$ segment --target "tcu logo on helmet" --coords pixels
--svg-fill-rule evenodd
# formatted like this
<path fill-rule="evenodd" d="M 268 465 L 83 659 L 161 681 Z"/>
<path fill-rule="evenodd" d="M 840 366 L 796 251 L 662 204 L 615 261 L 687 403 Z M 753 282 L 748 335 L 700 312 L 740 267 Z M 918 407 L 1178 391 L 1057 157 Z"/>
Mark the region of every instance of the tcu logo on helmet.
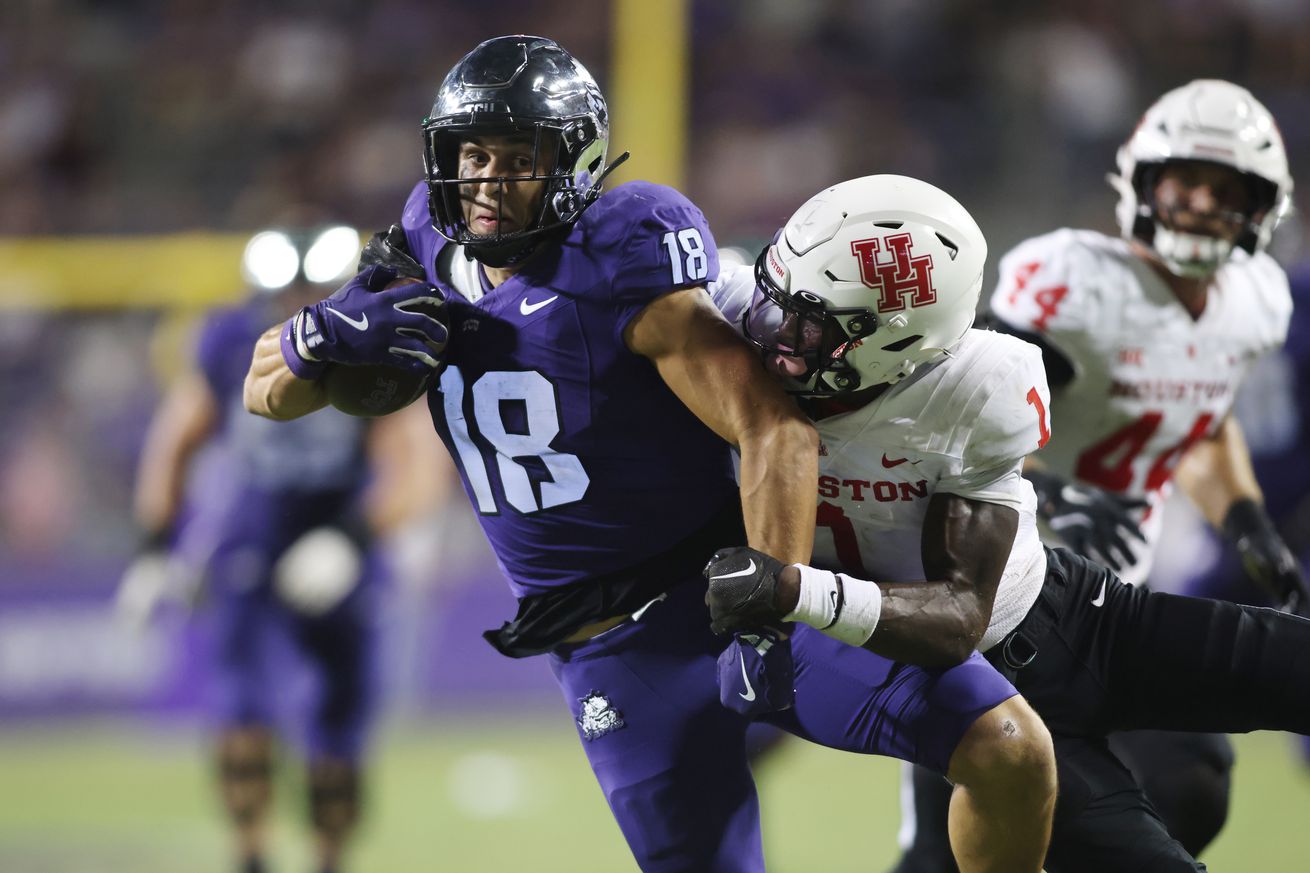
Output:
<path fill-rule="evenodd" d="M 885 238 L 892 260 L 884 262 L 877 258 L 882 249 L 882 237 L 851 242 L 852 253 L 857 257 L 862 282 L 867 286 L 882 291 L 877 309 L 882 313 L 903 310 L 906 306 L 905 298 L 909 294 L 911 306 L 922 306 L 936 302 L 937 296 L 932 284 L 931 274 L 933 261 L 930 254 L 911 256 L 912 235 L 908 233 L 889 236 Z"/>

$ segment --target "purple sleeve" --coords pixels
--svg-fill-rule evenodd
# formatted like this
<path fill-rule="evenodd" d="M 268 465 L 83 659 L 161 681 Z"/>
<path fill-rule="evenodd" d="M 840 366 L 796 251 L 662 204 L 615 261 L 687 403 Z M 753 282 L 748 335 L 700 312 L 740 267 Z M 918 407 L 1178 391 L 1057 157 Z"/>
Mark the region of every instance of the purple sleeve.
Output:
<path fill-rule="evenodd" d="M 428 205 L 428 194 L 426 184 L 421 182 L 415 185 L 406 201 L 402 215 L 401 225 L 405 232 L 410 254 L 424 267 L 430 281 L 436 281 L 435 268 L 436 252 L 444 241 L 432 227 L 432 221 Z"/>
<path fill-rule="evenodd" d="M 249 301 L 240 307 L 216 311 L 206 318 L 200 329 L 195 346 L 195 366 L 216 396 L 226 403 L 233 397 L 239 397 L 257 340 L 267 326 L 268 311 L 256 301 Z"/>
<path fill-rule="evenodd" d="M 648 183 L 630 183 L 612 191 L 613 200 L 603 218 L 623 229 L 616 247 L 617 266 L 611 285 L 612 302 L 616 310 L 619 335 L 635 316 L 655 299 L 673 290 L 706 285 L 718 277 L 719 263 L 716 244 L 703 213 L 675 189 Z"/>
<path fill-rule="evenodd" d="M 231 381 L 233 345 L 245 347 L 245 338 L 237 323 L 237 319 L 232 311 L 221 311 L 207 318 L 202 325 L 196 347 L 196 364 L 199 371 L 217 395 L 225 394 Z"/>

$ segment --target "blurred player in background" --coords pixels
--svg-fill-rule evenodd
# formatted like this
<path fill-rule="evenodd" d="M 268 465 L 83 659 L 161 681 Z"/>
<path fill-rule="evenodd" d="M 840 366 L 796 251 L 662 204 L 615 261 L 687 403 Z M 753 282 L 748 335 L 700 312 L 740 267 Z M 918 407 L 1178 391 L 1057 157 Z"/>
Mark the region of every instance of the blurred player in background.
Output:
<path fill-rule="evenodd" d="M 1020 475 L 1026 454 L 1055 438 L 1046 416 L 1048 397 L 1041 351 L 1009 335 L 973 329 L 986 243 L 961 205 L 928 184 L 897 176 L 872 176 L 835 185 L 804 204 L 750 271 L 727 273 L 712 289 L 717 303 L 763 351 L 766 365 L 804 399 L 822 437 L 815 565 L 787 567 L 751 549 L 724 550 L 708 568 L 710 609 L 718 627 L 737 632 L 788 621 L 844 630 L 848 641 L 914 663 L 948 663 L 977 646 L 1044 717 L 1054 737 L 1061 789 L 1046 867 L 1052 873 L 1203 870 L 1150 811 L 1139 786 L 1106 747 L 1107 732 L 1124 727 L 1166 727 L 1182 730 L 1305 729 L 1310 723 L 1310 622 L 1268 610 L 1153 592 L 1124 584 L 1103 567 L 1064 549 L 1043 549 L 1038 534 L 1035 491 Z M 906 857 L 901 870 L 954 868 L 945 844 L 946 806 L 931 822 L 941 828 L 942 854 L 920 851 Z M 743 679 L 725 670 L 720 681 L 742 691 Z"/>
<path fill-rule="evenodd" d="M 441 368 L 432 357 L 447 339 L 442 325 L 413 311 L 415 286 L 389 287 L 397 271 L 422 276 L 444 303 L 450 343 L 429 407 L 519 603 L 517 617 L 486 637 L 506 656 L 548 655 L 594 772 L 640 868 L 646 871 L 758 871 L 764 868 L 756 793 L 745 755 L 746 714 L 721 706 L 716 666 L 726 644 L 711 631 L 701 571 L 717 546 L 748 541 L 789 560 L 808 559 L 812 542 L 818 444 L 814 429 L 714 308 L 703 287 L 718 273 L 717 249 L 700 210 L 671 188 L 636 181 L 601 195 L 608 131 L 606 104 L 589 73 L 553 41 L 519 35 L 490 40 L 466 56 L 447 76 L 424 128 L 427 182 L 416 187 L 390 240 L 394 255 L 260 339 L 247 381 L 247 404 L 273 418 L 302 416 L 327 402 L 321 378 L 327 363 L 383 363 L 414 370 Z M 900 664 L 803 628 L 787 644 L 796 656 L 795 706 L 769 717 L 791 733 L 837 748 L 917 760 L 961 782 L 951 836 L 967 871 L 1036 872 L 1043 854 L 1054 793 L 1053 762 L 1046 730 L 1008 684 L 976 654 L 936 671 Z M 741 647 L 727 665 L 745 673 L 756 648 Z M 740 488 L 734 474 L 729 442 L 740 447 Z M 749 683 L 741 698 L 748 703 L 769 695 Z"/>
<path fill-rule="evenodd" d="M 392 531 L 424 507 L 432 477 L 422 447 L 402 446 L 400 466 L 394 442 L 416 432 L 426 440 L 423 417 L 400 415 L 375 423 L 333 411 L 297 422 L 274 423 L 245 412 L 241 385 L 257 338 L 271 319 L 287 316 L 353 271 L 361 239 L 352 227 L 307 230 L 270 230 L 255 235 L 246 248 L 242 270 L 254 293 L 242 304 L 207 316 L 195 345 L 194 358 L 173 382 L 150 425 L 136 480 L 135 514 L 148 546 L 129 570 L 119 593 L 119 609 L 143 621 L 161 598 L 203 598 L 213 612 L 217 768 L 222 798 L 233 826 L 241 873 L 264 871 L 278 717 L 295 675 L 279 658 L 291 647 L 312 670 L 314 682 L 305 717 L 308 803 L 320 873 L 339 872 L 343 848 L 360 814 L 362 757 L 375 697 L 376 596 L 385 567 L 373 546 L 374 534 Z M 393 443 L 386 455 L 375 455 L 370 474 L 370 442 Z M 178 592 L 169 585 L 200 590 Z"/>
<path fill-rule="evenodd" d="M 1234 544 L 1250 577 L 1283 609 L 1308 615 L 1302 571 L 1266 512 L 1240 426 L 1230 413 L 1238 387 L 1256 360 L 1284 342 L 1292 307 L 1285 273 L 1264 251 L 1277 224 L 1289 208 L 1292 185 L 1282 140 L 1271 114 L 1245 89 L 1224 81 L 1198 80 L 1165 94 L 1148 111 L 1117 155 L 1120 239 L 1089 231 L 1063 229 L 1022 243 L 1003 258 L 991 306 L 996 326 L 1040 346 L 1052 392 L 1053 437 L 1024 471 L 1037 491 L 1040 516 L 1051 532 L 1075 550 L 1105 564 L 1134 586 L 1146 584 L 1165 502 L 1174 478 L 1210 523 Z M 1137 732 L 1115 736 L 1112 746 L 1135 773 L 1171 833 L 1195 856 L 1213 839 L 1226 819 L 1232 751 L 1224 735 Z M 949 869 L 940 822 L 947 789 L 934 774 L 916 772 L 906 820 L 920 824 L 900 872 Z M 1238 653 L 1224 649 L 1214 654 L 1225 665 Z"/>

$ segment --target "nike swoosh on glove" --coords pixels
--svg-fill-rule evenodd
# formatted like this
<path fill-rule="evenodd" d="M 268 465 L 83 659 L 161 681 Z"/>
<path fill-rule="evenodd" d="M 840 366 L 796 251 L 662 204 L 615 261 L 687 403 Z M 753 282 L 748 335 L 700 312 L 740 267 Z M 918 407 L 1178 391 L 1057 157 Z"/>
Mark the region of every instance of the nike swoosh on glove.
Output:
<path fill-rule="evenodd" d="M 789 639 L 768 631 L 755 634 L 738 634 L 719 656 L 717 664 L 720 701 L 723 706 L 748 718 L 753 718 L 790 708 L 794 703 L 794 663 Z"/>
<path fill-rule="evenodd" d="M 394 267 L 380 265 L 368 267 L 328 298 L 301 310 L 288 323 L 296 354 L 307 363 L 332 362 L 348 365 L 378 364 L 424 373 L 441 367 L 448 336 L 444 300 L 432 285 L 420 281 L 393 285 L 399 274 Z"/>
<path fill-rule="evenodd" d="M 702 572 L 709 581 L 705 601 L 710 610 L 712 631 L 720 634 L 739 631 L 752 632 L 781 623 L 783 613 L 776 605 L 777 578 L 784 565 L 775 558 L 749 547 L 732 547 L 717 551 Z"/>

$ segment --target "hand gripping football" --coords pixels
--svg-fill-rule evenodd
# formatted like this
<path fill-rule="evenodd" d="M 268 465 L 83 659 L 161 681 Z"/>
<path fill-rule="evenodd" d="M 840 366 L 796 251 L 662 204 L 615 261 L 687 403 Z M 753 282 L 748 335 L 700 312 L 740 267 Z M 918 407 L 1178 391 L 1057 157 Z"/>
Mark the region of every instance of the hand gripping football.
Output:
<path fill-rule="evenodd" d="M 392 366 L 375 364 L 351 365 L 334 363 L 329 365 L 320 380 L 325 389 L 328 401 L 335 408 L 352 416 L 367 417 L 383 416 L 404 408 L 425 394 L 440 371 L 415 372 Z M 422 281 L 414 278 L 402 277 L 387 284 L 386 289 Z M 441 317 L 433 312 L 434 317 Z"/>

